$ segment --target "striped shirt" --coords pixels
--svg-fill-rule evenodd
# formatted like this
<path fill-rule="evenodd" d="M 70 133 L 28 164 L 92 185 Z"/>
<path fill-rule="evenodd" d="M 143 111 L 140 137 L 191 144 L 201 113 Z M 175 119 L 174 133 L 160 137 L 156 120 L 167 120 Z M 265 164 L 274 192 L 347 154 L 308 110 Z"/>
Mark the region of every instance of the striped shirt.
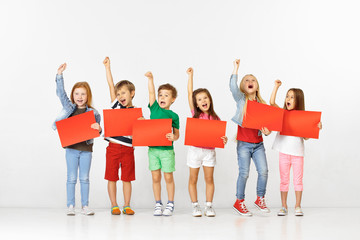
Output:
<path fill-rule="evenodd" d="M 120 144 L 125 146 L 132 147 L 132 136 L 119 136 L 115 137 L 107 137 L 103 138 L 107 141 L 110 141 L 114 143 Z M 114 109 L 121 109 L 126 108 L 126 107 L 120 104 L 116 98 L 112 104 L 111 103 L 111 108 Z M 133 107 L 128 107 L 131 108 L 135 108 Z"/>

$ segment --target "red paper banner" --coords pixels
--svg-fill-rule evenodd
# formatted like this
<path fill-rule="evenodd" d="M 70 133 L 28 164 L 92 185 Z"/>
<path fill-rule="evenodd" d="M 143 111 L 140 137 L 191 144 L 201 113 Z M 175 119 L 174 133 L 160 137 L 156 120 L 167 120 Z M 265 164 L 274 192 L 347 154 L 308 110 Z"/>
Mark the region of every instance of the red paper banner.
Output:
<path fill-rule="evenodd" d="M 142 117 L 142 109 L 140 108 L 124 108 L 122 109 L 109 109 L 103 110 L 104 122 L 104 136 L 106 137 L 123 136 L 127 136 L 132 134 L 133 126 L 135 121 L 140 117 Z"/>
<path fill-rule="evenodd" d="M 321 112 L 306 111 L 294 110 L 288 111 L 286 110 L 284 114 L 284 118 L 282 131 L 279 133 L 282 135 L 295 136 L 307 138 L 312 138 L 319 139 L 319 131 L 318 124 L 321 120 Z"/>
<path fill-rule="evenodd" d="M 186 128 L 185 135 L 185 145 L 189 145 L 199 147 L 211 147 L 224 148 L 224 143 L 221 137 L 225 136 L 226 132 L 226 121 L 212 120 L 201 119 L 195 118 L 187 118 Z"/>
<path fill-rule="evenodd" d="M 66 147 L 74 144 L 98 137 L 100 136 L 99 131 L 91 128 L 91 124 L 96 123 L 95 117 L 93 111 L 89 111 L 57 122 L 56 123 L 57 128 L 62 147 Z"/>
<path fill-rule="evenodd" d="M 172 133 L 172 119 L 153 119 L 149 120 L 136 120 L 133 127 L 133 143 L 132 141 L 133 146 L 171 146 L 173 141 L 169 141 L 166 137 L 166 133 Z"/>
<path fill-rule="evenodd" d="M 259 103 L 255 101 L 247 101 L 247 106 L 246 113 L 243 119 L 242 127 L 254 129 L 260 129 L 264 127 L 271 131 L 281 131 L 282 129 L 283 121 L 284 109 L 279 108 Z"/>

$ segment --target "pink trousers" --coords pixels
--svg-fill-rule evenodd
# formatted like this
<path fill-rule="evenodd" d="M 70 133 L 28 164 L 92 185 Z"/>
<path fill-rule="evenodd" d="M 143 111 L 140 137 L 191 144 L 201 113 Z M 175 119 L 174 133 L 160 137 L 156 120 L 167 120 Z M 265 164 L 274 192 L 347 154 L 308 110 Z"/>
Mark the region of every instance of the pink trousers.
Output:
<path fill-rule="evenodd" d="M 284 154 L 280 152 L 279 155 L 279 165 L 281 182 L 280 185 L 280 191 L 285 192 L 287 192 L 289 188 L 290 171 L 291 165 L 293 168 L 293 178 L 294 190 L 297 191 L 303 191 L 303 172 L 304 158 L 301 156 L 296 156 L 285 154 Z"/>

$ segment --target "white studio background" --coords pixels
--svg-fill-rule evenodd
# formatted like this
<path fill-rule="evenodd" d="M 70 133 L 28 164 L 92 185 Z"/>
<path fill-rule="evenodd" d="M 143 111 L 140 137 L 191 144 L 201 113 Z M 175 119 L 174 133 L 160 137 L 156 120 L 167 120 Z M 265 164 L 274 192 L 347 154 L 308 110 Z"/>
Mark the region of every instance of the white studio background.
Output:
<path fill-rule="evenodd" d="M 144 116 L 149 118 L 147 83 L 144 73 L 149 70 L 153 71 L 156 88 L 162 83 L 171 82 L 178 90 L 179 96 L 171 108 L 181 117 L 180 138 L 175 144 L 176 162 L 175 182 L 176 186 L 175 202 L 178 208 L 188 207 L 190 203 L 187 187 L 188 171 L 186 164 L 187 147 L 184 143 L 186 117 L 190 116 L 187 100 L 187 76 L 185 72 L 190 65 L 194 68 L 194 88 L 207 87 L 213 96 L 215 110 L 222 119 L 227 121 L 227 135 L 230 140 L 225 149 L 217 149 L 218 164 L 215 169 L 215 182 L 216 186 L 214 202 L 217 207 L 231 207 L 235 199 L 236 180 L 238 175 L 235 137 L 236 125 L 230 120 L 235 112 L 235 103 L 227 86 L 235 58 L 241 58 L 240 77 L 247 73 L 252 73 L 258 78 L 262 96 L 268 103 L 275 79 L 280 79 L 284 82 L 279 91 L 277 102 L 282 105 L 287 89 L 295 86 L 304 90 L 307 110 L 322 111 L 323 129 L 318 140 L 310 140 L 306 142 L 303 207 L 358 207 L 360 183 L 358 176 L 360 168 L 357 125 L 359 118 L 359 109 L 355 103 L 358 99 L 360 42 L 358 27 L 360 21 L 358 1 L 187 1 L 139 1 L 44 1 L 0 1 L 0 61 L 1 75 L 0 102 L 1 106 L 0 171 L 0 207 L 39 207 L 64 208 L 66 203 L 66 173 L 65 152 L 61 147 L 57 133 L 51 129 L 51 124 L 61 109 L 61 105 L 55 93 L 55 74 L 59 65 L 65 62 L 69 65 L 64 74 L 66 92 L 70 92 L 74 83 L 78 81 L 88 81 L 92 89 L 95 107 L 102 113 L 102 109 L 109 108 L 110 98 L 102 62 L 105 56 L 110 56 L 114 82 L 124 79 L 132 81 L 136 85 L 135 105 L 143 108 Z M 95 141 L 91 173 L 90 207 L 107 209 L 110 205 L 107 192 L 107 182 L 104 178 L 106 142 L 99 137 Z M 146 147 L 135 149 L 137 179 L 133 184 L 132 207 L 137 208 L 152 208 L 154 203 Z M 267 202 L 270 207 L 280 207 L 278 153 L 271 149 L 275 134 L 264 138 L 269 168 Z M 255 200 L 257 175 L 253 162 L 246 192 L 248 202 Z M 199 201 L 205 201 L 203 174 L 201 172 L 198 185 Z M 121 181 L 118 187 L 119 204 L 123 205 Z M 289 205 L 294 205 L 293 189 L 291 181 Z M 165 185 L 163 181 L 163 201 L 167 201 Z M 77 204 L 80 205 L 79 182 L 77 188 Z"/>

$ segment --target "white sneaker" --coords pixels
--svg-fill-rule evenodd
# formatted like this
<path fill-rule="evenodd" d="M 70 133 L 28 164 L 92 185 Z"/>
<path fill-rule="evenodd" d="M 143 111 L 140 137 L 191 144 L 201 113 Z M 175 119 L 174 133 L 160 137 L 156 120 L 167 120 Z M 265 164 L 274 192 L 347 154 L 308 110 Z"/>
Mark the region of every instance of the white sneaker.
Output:
<path fill-rule="evenodd" d="M 192 204 L 192 208 L 193 208 L 192 212 L 192 216 L 195 217 L 201 217 L 202 215 L 201 209 L 199 204 L 197 203 L 199 202 L 195 202 L 193 203 Z"/>
<path fill-rule="evenodd" d="M 174 204 L 172 203 L 167 203 L 167 205 L 162 214 L 165 216 L 172 216 L 174 208 Z"/>
<path fill-rule="evenodd" d="M 215 217 L 216 213 L 215 215 L 215 210 L 213 209 L 212 202 L 206 202 L 205 205 L 204 215 L 208 217 Z"/>
<path fill-rule="evenodd" d="M 163 214 L 162 207 L 163 205 L 160 203 L 156 203 L 153 215 L 156 216 L 161 216 Z"/>
<path fill-rule="evenodd" d="M 68 207 L 67 214 L 69 216 L 74 216 L 75 214 L 75 209 L 73 205 L 71 205 Z"/>
<path fill-rule="evenodd" d="M 304 214 L 302 211 L 301 207 L 296 207 L 295 210 L 295 216 L 303 216 Z"/>
<path fill-rule="evenodd" d="M 91 210 L 88 206 L 84 206 L 82 209 L 81 213 L 85 215 L 89 215 L 87 216 L 91 215 L 94 215 L 95 214 L 93 210 Z"/>
<path fill-rule="evenodd" d="M 284 207 L 282 207 L 277 214 L 279 216 L 286 216 L 288 214 L 288 210 Z"/>

